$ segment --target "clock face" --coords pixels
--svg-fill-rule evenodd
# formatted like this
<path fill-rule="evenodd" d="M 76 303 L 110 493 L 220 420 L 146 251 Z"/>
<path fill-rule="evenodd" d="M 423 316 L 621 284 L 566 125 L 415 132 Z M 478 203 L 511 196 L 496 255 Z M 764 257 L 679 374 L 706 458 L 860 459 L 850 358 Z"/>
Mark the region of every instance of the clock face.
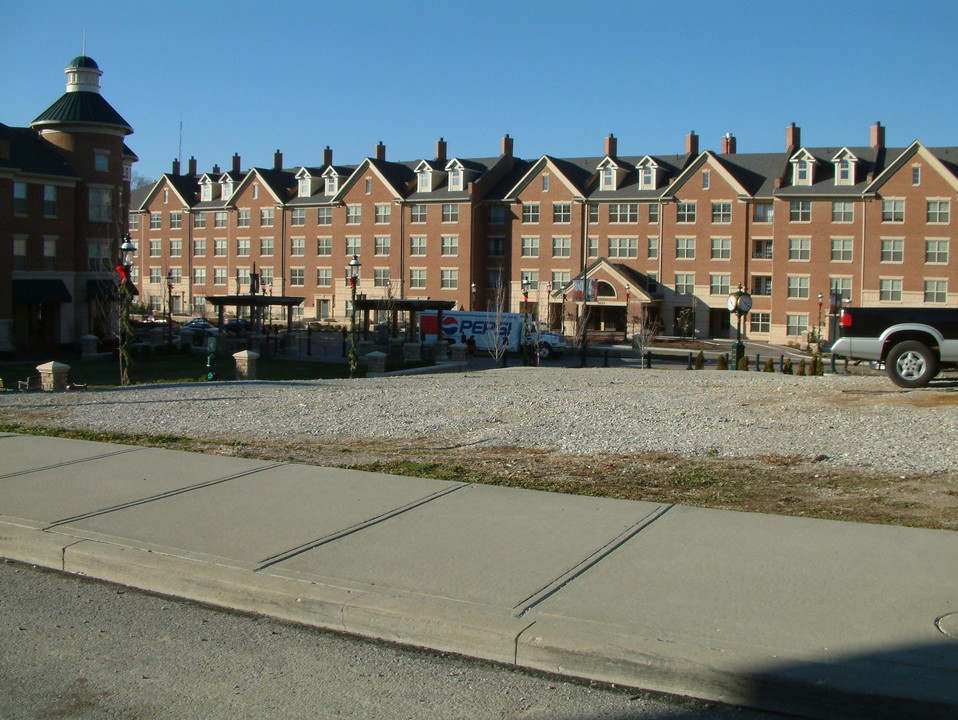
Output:
<path fill-rule="evenodd" d="M 729 312 L 735 312 L 737 305 L 737 298 L 734 294 L 728 296 L 727 305 Z"/>
<path fill-rule="evenodd" d="M 739 297 L 738 305 L 741 313 L 747 313 L 751 309 L 752 305 L 752 300 L 750 294 L 744 294 Z"/>

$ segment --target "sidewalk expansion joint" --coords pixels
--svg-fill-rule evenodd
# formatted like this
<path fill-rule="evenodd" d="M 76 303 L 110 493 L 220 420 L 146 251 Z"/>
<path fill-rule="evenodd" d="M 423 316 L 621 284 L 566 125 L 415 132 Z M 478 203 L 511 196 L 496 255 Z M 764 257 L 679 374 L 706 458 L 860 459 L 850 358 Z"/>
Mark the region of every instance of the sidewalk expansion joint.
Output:
<path fill-rule="evenodd" d="M 676 505 L 668 504 L 657 508 L 644 518 L 631 526 L 542 588 L 514 606 L 515 617 L 522 617 L 535 607 L 581 576 L 635 536 L 659 519 Z"/>
<path fill-rule="evenodd" d="M 366 529 L 416 509 L 436 500 L 469 487 L 470 483 L 463 483 L 430 494 L 409 503 L 368 519 L 349 527 L 331 534 L 308 542 L 264 559 L 253 572 L 258 572 L 299 555 Z"/>
<path fill-rule="evenodd" d="M 85 457 L 44 466 L 32 468 L 0 475 L 0 480 L 40 472 L 67 467 L 77 464 L 92 461 L 99 460 L 133 452 L 141 451 L 144 448 L 136 447 L 129 447 L 89 457 Z"/>
<path fill-rule="evenodd" d="M 52 522 L 44 528 L 45 532 L 59 526 L 107 514 L 128 508 L 176 496 L 182 494 L 209 487 L 286 465 L 287 463 L 281 462 L 268 464 L 257 468 L 204 482 L 179 488 L 100 509 Z"/>

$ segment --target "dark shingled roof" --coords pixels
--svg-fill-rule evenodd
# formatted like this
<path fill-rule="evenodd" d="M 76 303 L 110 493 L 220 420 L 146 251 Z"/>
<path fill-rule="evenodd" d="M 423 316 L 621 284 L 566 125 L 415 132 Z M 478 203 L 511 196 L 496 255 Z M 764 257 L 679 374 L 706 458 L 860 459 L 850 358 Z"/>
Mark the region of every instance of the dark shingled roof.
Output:
<path fill-rule="evenodd" d="M 57 153 L 46 141 L 39 137 L 36 131 L 26 128 L 10 127 L 0 123 L 0 139 L 9 142 L 10 154 L 9 159 L 0 158 L 0 168 L 11 168 L 22 172 L 73 178 L 78 178 L 77 174 L 72 170 L 62 156 Z"/>
<path fill-rule="evenodd" d="M 125 129 L 128 134 L 133 132 L 132 128 L 99 93 L 90 91 L 76 91 L 65 93 L 31 123 L 31 128 L 40 125 L 58 123 L 78 123 L 115 126 Z"/>

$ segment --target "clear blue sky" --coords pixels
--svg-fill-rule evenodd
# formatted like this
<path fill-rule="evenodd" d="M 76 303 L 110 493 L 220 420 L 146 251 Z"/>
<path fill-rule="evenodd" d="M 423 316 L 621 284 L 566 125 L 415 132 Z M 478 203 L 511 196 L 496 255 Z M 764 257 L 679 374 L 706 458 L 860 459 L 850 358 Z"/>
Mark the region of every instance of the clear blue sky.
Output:
<path fill-rule="evenodd" d="M 958 3 L 953 0 L 667 0 L 347 0 L 139 2 L 108 0 L 24 2 L 5 1 L 0 29 L 0 123 L 25 127 L 64 91 L 63 67 L 83 49 L 100 64 L 103 95 L 136 130 L 127 142 L 142 160 L 134 170 L 150 178 L 165 172 L 178 154 L 181 122 L 183 159 L 195 155 L 201 171 L 217 164 L 228 168 L 234 151 L 241 154 L 244 167 L 272 165 L 273 151 L 282 149 L 286 166 L 320 164 L 323 147 L 332 146 L 337 163 L 359 163 L 382 140 L 392 161 L 432 157 L 436 139 L 446 138 L 450 156 L 487 157 L 498 155 L 502 135 L 509 133 L 521 158 L 601 156 L 605 136 L 616 134 L 622 155 L 682 153 L 686 133 L 696 130 L 703 149 L 719 149 L 722 134 L 734 133 L 740 152 L 781 152 L 787 124 L 796 122 L 806 145 L 865 145 L 875 120 L 887 126 L 887 144 L 902 147 L 916 138 L 931 146 L 958 145 L 955 36 L 958 29 Z"/>

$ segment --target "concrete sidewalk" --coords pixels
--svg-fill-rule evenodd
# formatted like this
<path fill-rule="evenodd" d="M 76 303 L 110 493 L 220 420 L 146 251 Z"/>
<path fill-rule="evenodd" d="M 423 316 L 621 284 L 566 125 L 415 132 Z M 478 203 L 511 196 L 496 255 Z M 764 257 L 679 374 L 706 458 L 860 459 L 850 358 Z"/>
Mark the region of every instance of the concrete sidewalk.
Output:
<path fill-rule="evenodd" d="M 0 434 L 0 553 L 3 557 L 291 621 L 573 676 L 818 718 L 958 718 L 958 533 L 762 515 L 574 496 L 71 440 Z"/>

